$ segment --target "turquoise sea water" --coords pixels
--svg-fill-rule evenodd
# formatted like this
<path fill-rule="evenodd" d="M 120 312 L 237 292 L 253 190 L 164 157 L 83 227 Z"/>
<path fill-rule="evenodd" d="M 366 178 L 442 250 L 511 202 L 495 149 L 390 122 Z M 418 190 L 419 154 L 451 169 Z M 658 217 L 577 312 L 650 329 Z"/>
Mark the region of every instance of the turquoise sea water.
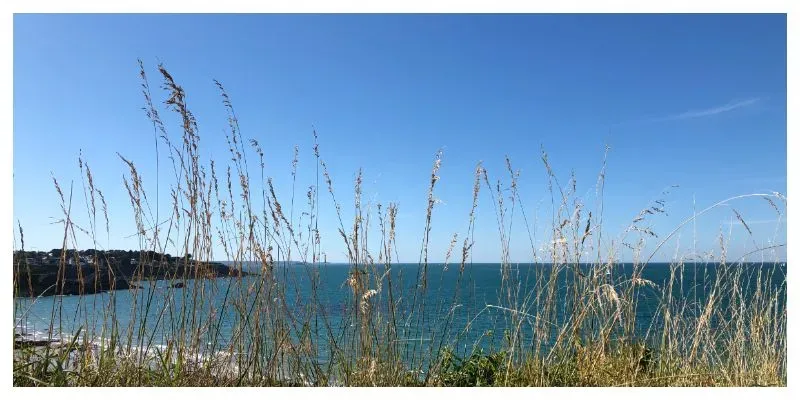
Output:
<path fill-rule="evenodd" d="M 285 307 L 293 317 L 288 322 L 296 334 L 306 328 L 316 336 L 319 358 L 329 357 L 328 338 L 357 332 L 354 310 L 357 306 L 347 283 L 352 268 L 345 264 L 328 264 L 316 267 L 295 263 L 282 263 L 274 269 L 275 287 L 264 288 L 260 276 L 185 281 L 185 288 L 171 289 L 167 281 L 148 282 L 138 291 L 129 290 L 81 296 L 54 296 L 35 299 L 15 298 L 15 331 L 34 337 L 69 337 L 81 327 L 82 334 L 98 340 L 109 337 L 114 319 L 120 339 L 145 333 L 145 344 L 163 345 L 181 333 L 177 320 L 214 321 L 202 340 L 206 343 L 218 343 L 217 351 L 230 340 L 236 326 L 264 311 L 263 304 L 252 303 L 252 293 L 257 290 L 267 291 L 277 307 Z M 503 285 L 501 264 L 469 264 L 460 274 L 458 264 L 429 264 L 426 269 L 426 291 L 419 291 L 422 267 L 417 264 L 396 264 L 389 267 L 377 266 L 368 274 L 373 280 L 366 284 L 377 293 L 367 302 L 374 315 L 382 315 L 374 321 L 378 328 L 390 322 L 387 317 L 389 307 L 394 308 L 396 320 L 391 321 L 398 329 L 396 340 L 426 346 L 446 345 L 467 350 L 476 345 L 488 350 L 500 343 L 506 330 L 513 328 L 511 316 L 521 316 L 523 339 L 533 342 L 531 323 L 537 307 L 536 298 L 544 293 L 542 277 L 550 277 L 553 266 L 546 264 L 510 266 Z M 673 270 L 669 264 L 653 263 L 643 267 L 642 278 L 655 285 L 640 285 L 637 297 L 635 329 L 638 336 L 646 337 L 649 328 L 657 328 L 660 321 L 660 300 L 671 273 L 682 274 L 671 290 L 674 298 L 687 304 L 687 312 L 699 312 L 718 276 L 740 272 L 743 296 L 753 295 L 756 277 L 770 277 L 769 290 L 779 293 L 779 298 L 785 299 L 786 265 L 778 263 L 753 263 L 722 267 L 717 264 L 685 264 L 681 270 Z M 575 275 L 572 267 L 561 270 L 554 282 L 556 303 L 554 323 L 570 317 L 572 295 L 570 281 Z M 620 291 L 630 283 L 633 264 L 616 264 L 607 271 L 600 272 L 598 278 Z M 581 274 L 590 274 L 590 265 L 580 265 Z M 316 308 L 315 318 L 307 318 L 312 306 Z M 108 317 L 108 309 L 114 309 L 113 319 Z M 726 298 L 721 298 L 718 303 L 724 308 Z M 245 307 L 232 306 L 235 299 Z"/>

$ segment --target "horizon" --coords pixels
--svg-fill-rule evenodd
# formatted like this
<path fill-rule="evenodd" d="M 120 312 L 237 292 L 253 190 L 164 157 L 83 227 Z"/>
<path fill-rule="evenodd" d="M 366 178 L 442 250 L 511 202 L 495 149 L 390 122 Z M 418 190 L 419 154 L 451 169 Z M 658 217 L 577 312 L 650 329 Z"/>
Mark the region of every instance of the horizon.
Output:
<path fill-rule="evenodd" d="M 105 194 L 111 221 L 108 237 L 98 228 L 99 243 L 78 236 L 83 248 L 137 248 L 136 229 L 129 199 L 121 181 L 128 168 L 116 155 L 134 161 L 149 195 L 156 195 L 156 153 L 152 124 L 144 113 L 137 59 L 142 59 L 157 105 L 164 100 L 156 67 L 161 63 L 186 90 L 190 109 L 198 119 L 201 154 L 208 159 L 229 164 L 224 132 L 228 123 L 215 79 L 223 84 L 235 108 L 245 140 L 256 139 L 265 150 L 266 176 L 273 177 L 276 192 L 287 210 L 294 187 L 290 176 L 294 145 L 300 146 L 293 222 L 305 211 L 308 185 L 316 185 L 312 131 L 318 134 L 321 157 L 329 169 L 346 227 L 352 219 L 353 181 L 360 167 L 364 171 L 364 202 L 398 203 L 397 263 L 418 263 L 427 203 L 427 188 L 436 152 L 443 149 L 435 195 L 429 263 L 443 263 L 452 235 L 457 231 L 460 244 L 468 223 L 475 166 L 481 160 L 493 187 L 499 177 L 507 190 L 508 174 L 504 157 L 520 170 L 519 193 L 535 238 L 529 239 L 522 216 L 514 214 L 510 251 L 512 265 L 531 258 L 531 242 L 539 249 L 549 245 L 550 196 L 541 155 L 543 148 L 561 185 L 565 187 L 573 170 L 577 179 L 577 193 L 589 211 L 602 206 L 603 240 L 599 250 L 605 255 L 607 248 L 617 246 L 616 262 L 631 262 L 633 254 L 615 242 L 639 212 L 662 198 L 667 211 L 648 225 L 659 234 L 645 245 L 645 255 L 693 212 L 735 195 L 778 192 L 786 195 L 787 178 L 786 111 L 786 15 L 14 15 L 14 249 L 20 248 L 17 220 L 24 230 L 26 251 L 50 251 L 63 239 L 62 215 L 52 180 L 55 176 L 67 196 L 72 182 L 73 216 L 77 224 L 87 221 L 77 157 L 81 156 L 92 169 L 94 183 Z M 655 262 L 670 262 L 696 249 L 696 253 L 718 251 L 720 236 L 728 240 L 728 260 L 734 260 L 765 246 L 784 244 L 784 248 L 756 252 L 750 258 L 786 262 L 785 204 L 780 218 L 762 198 L 739 199 L 687 225 L 654 257 Z M 473 264 L 501 262 L 501 250 L 496 217 L 486 185 L 483 183 L 476 218 Z M 347 262 L 327 188 L 319 181 L 319 219 L 322 250 L 333 263 Z M 169 185 L 161 178 L 153 206 L 169 214 Z M 601 204 L 598 200 L 597 179 L 609 145 Z M 171 171 L 162 147 L 159 157 L 162 178 L 169 179 Z M 251 151 L 249 173 L 258 181 L 257 157 Z M 179 125 L 165 117 L 168 131 L 174 135 Z"/>
<path fill-rule="evenodd" d="M 517 265 L 517 266 L 552 265 L 556 263 L 548 261 L 539 261 L 535 262 L 527 261 L 516 261 L 508 264 L 512 266 Z M 214 259 L 212 260 L 203 260 L 200 262 L 219 263 L 247 263 L 256 264 L 261 262 L 257 260 L 251 260 L 239 261 L 227 259 Z M 106 252 L 147 252 L 147 250 L 107 249 L 109 250 L 89 249 L 82 250 L 72 249 L 65 249 L 69 252 L 74 250 L 81 251 L 96 250 Z M 316 265 L 326 265 L 347 266 L 352 265 L 346 261 L 318 261 Z M 274 260 L 275 265 L 288 264 L 307 264 L 312 265 L 312 263 L 299 260 L 279 260 Z M 721 264 L 721 261 L 715 261 L 705 260 L 701 262 L 695 261 L 688 261 L 684 263 L 688 265 L 695 264 Z M 501 262 L 470 262 L 465 263 L 465 265 L 500 265 Z M 675 261 L 650 261 L 646 265 L 670 265 L 675 263 Z M 420 265 L 420 262 L 403 262 L 401 263 L 394 263 L 391 265 Z M 594 265 L 595 261 L 586 261 L 578 263 L 581 265 Z M 758 264 L 758 261 L 741 261 L 736 263 L 751 264 Z M 431 261 L 426 265 L 444 265 L 444 262 L 437 262 Z M 41 252 L 48 254 L 51 252 L 39 250 L 25 250 L 25 252 Z M 616 264 L 633 264 L 633 262 L 615 261 Z M 457 265 L 461 263 L 450 261 L 447 265 Z M 180 255 L 168 254 L 173 258 L 180 258 Z M 773 261 L 765 261 L 762 264 L 776 263 Z M 786 264 L 786 261 L 778 261 L 779 264 Z M 14 250 L 17 252 L 22 250 Z"/>
<path fill-rule="evenodd" d="M 151 250 L 127 249 L 79 249 L 69 248 L 65 251 L 75 251 L 80 252 L 94 250 L 105 252 L 147 252 Z M 261 263 L 257 260 L 249 260 L 241 261 L 226 259 L 209 259 L 201 262 L 220 263 Z M 515 261 L 508 264 L 511 265 L 551 265 L 555 263 L 549 261 Z M 313 264 L 309 262 L 300 260 L 286 260 L 274 259 L 275 265 L 286 264 Z M 712 260 L 704 260 L 702 261 L 695 260 L 691 261 L 686 261 L 685 264 L 720 264 L 720 261 Z M 318 261 L 318 265 L 351 265 L 346 261 Z M 502 262 L 470 261 L 464 265 L 498 265 Z M 648 262 L 647 265 L 656 265 L 663 264 L 667 265 L 674 264 L 675 260 L 669 261 L 661 261 L 657 260 Z M 63 250 L 54 248 L 49 251 L 43 250 L 25 250 L 25 252 L 41 252 L 49 255 L 53 250 Z M 400 263 L 395 263 L 392 265 L 409 265 L 422 264 L 419 262 L 404 262 Z M 434 261 L 429 261 L 427 265 L 444 265 L 444 262 Z M 579 265 L 591 265 L 597 263 L 594 261 L 581 261 Z M 178 258 L 182 257 L 181 255 L 166 253 L 156 253 L 169 255 L 172 258 Z M 634 262 L 628 261 L 615 261 L 616 264 L 631 264 Z M 738 261 L 745 264 L 758 264 L 758 261 Z M 457 265 L 461 262 L 455 261 L 449 261 L 447 265 Z M 773 263 L 776 261 L 763 261 L 760 263 Z M 785 261 L 777 261 L 778 263 L 785 264 Z M 23 249 L 14 250 L 15 253 Z"/>

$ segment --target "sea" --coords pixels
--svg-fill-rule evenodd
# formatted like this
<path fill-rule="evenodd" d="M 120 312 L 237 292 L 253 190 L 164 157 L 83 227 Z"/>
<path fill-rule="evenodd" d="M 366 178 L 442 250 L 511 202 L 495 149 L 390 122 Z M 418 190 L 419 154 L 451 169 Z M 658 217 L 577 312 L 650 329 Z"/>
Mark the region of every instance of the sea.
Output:
<path fill-rule="evenodd" d="M 619 263 L 598 268 L 588 264 L 561 266 L 551 282 L 554 265 L 548 264 L 514 264 L 484 263 L 460 264 L 398 264 L 353 268 L 347 264 L 310 265 L 296 262 L 280 262 L 270 271 L 273 281 L 263 280 L 257 263 L 244 263 L 243 270 L 255 273 L 251 276 L 182 281 L 183 287 L 174 289 L 170 281 L 141 282 L 139 290 L 124 290 L 79 296 L 56 296 L 14 299 L 15 333 L 28 338 L 69 340 L 76 335 L 101 342 L 116 334 L 119 339 L 145 337 L 147 346 L 164 346 L 182 334 L 176 320 L 193 320 L 211 327 L 202 340 L 212 352 L 222 349 L 234 339 L 237 326 L 266 318 L 255 318 L 268 307 L 281 308 L 291 317 L 286 323 L 295 338 L 305 333 L 316 338 L 317 356 L 322 362 L 330 359 L 329 338 L 358 332 L 358 309 L 372 317 L 374 329 L 381 335 L 394 326 L 392 340 L 417 348 L 447 346 L 465 354 L 478 350 L 491 351 L 504 345 L 510 331 L 516 329 L 527 346 L 537 342 L 533 328 L 548 287 L 554 289 L 552 316 L 549 322 L 556 331 L 562 322 L 571 317 L 574 280 L 592 278 L 608 285 L 603 293 L 582 293 L 583 296 L 607 296 L 609 288 L 621 295 L 633 282 L 634 264 Z M 684 263 L 680 268 L 668 263 L 651 263 L 640 267 L 642 280 L 636 282 L 634 335 L 646 340 L 659 326 L 663 310 L 661 306 L 672 275 L 671 293 L 673 301 L 683 304 L 683 312 L 699 315 L 717 279 L 730 283 L 735 275 L 744 297 L 755 294 L 757 278 L 765 282 L 761 289 L 776 293 L 785 308 L 786 263 L 743 263 L 728 265 L 705 263 Z M 364 290 L 371 289 L 368 295 L 355 297 L 350 282 L 360 273 Z M 251 301 L 258 290 L 269 295 L 273 305 Z M 629 303 L 614 303 L 613 299 L 603 302 L 610 312 Z M 727 298 L 716 299 L 717 308 L 724 309 Z M 724 322 L 724 314 L 711 321 L 712 325 Z"/>

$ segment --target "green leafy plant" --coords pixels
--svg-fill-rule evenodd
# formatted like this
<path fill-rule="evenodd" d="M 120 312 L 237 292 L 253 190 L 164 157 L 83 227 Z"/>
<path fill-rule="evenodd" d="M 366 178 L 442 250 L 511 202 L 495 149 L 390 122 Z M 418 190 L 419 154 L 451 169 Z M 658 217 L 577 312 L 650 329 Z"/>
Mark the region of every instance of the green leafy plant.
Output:
<path fill-rule="evenodd" d="M 486 353 L 481 349 L 472 353 L 468 358 L 462 359 L 450 349 L 447 348 L 443 350 L 440 378 L 441 384 L 445 386 L 473 387 L 476 386 L 494 386 L 501 378 L 507 356 L 505 351 L 489 354 Z"/>

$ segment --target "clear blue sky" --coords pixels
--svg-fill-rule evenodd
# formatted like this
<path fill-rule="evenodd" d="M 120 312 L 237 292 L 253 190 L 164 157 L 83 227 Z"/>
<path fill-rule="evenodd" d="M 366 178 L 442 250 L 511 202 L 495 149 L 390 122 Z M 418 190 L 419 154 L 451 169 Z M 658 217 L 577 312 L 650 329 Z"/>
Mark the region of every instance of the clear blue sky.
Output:
<path fill-rule="evenodd" d="M 296 202 L 305 206 L 305 191 L 313 182 L 312 125 L 319 132 L 322 155 L 330 168 L 347 227 L 352 225 L 352 184 L 357 168 L 364 167 L 364 201 L 399 202 L 398 239 L 400 262 L 418 261 L 431 165 L 437 148 L 444 153 L 436 195 L 442 201 L 434 211 L 431 258 L 442 261 L 453 232 L 464 234 L 467 226 L 475 164 L 482 159 L 492 179 L 507 178 L 503 160 L 507 154 L 521 173 L 519 185 L 530 224 L 538 217 L 536 246 L 547 245 L 550 211 L 545 171 L 539 156 L 543 145 L 562 184 L 573 169 L 578 179 L 577 189 L 590 209 L 596 206 L 595 185 L 606 143 L 610 146 L 604 202 L 604 247 L 608 247 L 638 213 L 670 185 L 678 184 L 666 198 L 669 215 L 652 219 L 653 229 L 663 236 L 692 212 L 693 198 L 698 209 L 734 195 L 786 190 L 786 20 L 784 15 L 491 15 L 304 15 L 14 15 L 14 218 L 23 225 L 27 249 L 49 250 L 61 244 L 60 210 L 50 172 L 66 187 L 75 182 L 76 221 L 86 223 L 77 158 L 81 150 L 94 173 L 95 184 L 105 192 L 112 220 L 110 238 L 101 237 L 102 248 L 136 248 L 135 229 L 122 179 L 127 167 L 115 155 L 116 151 L 135 162 L 154 197 L 155 157 L 152 126 L 143 113 L 137 58 L 144 60 L 157 100 L 164 100 L 156 67 L 161 61 L 187 92 L 189 105 L 198 119 L 203 155 L 224 164 L 229 157 L 224 137 L 226 115 L 212 79 L 222 81 L 234 102 L 244 137 L 257 139 L 266 150 L 267 168 L 285 205 L 291 194 L 289 172 L 294 144 L 301 148 Z M 786 228 L 764 200 L 738 201 L 700 219 L 655 258 L 665 260 L 690 250 L 696 237 L 697 250 L 718 250 L 719 231 L 733 235 L 729 256 L 736 257 L 761 245 L 786 242 Z M 497 261 L 500 255 L 496 219 L 484 186 L 476 230 L 475 261 Z M 331 262 L 345 259 L 327 191 L 321 192 L 323 246 Z M 526 261 L 531 247 L 517 211 L 511 245 L 512 261 Z M 754 238 L 734 219 L 733 207 L 750 223 Z M 161 190 L 162 211 L 167 209 L 168 191 Z M 170 120 L 170 134 L 179 135 L 179 126 Z M 251 176 L 257 176 L 256 162 L 251 158 Z M 620 252 L 620 260 L 630 259 L 630 252 Z"/>

